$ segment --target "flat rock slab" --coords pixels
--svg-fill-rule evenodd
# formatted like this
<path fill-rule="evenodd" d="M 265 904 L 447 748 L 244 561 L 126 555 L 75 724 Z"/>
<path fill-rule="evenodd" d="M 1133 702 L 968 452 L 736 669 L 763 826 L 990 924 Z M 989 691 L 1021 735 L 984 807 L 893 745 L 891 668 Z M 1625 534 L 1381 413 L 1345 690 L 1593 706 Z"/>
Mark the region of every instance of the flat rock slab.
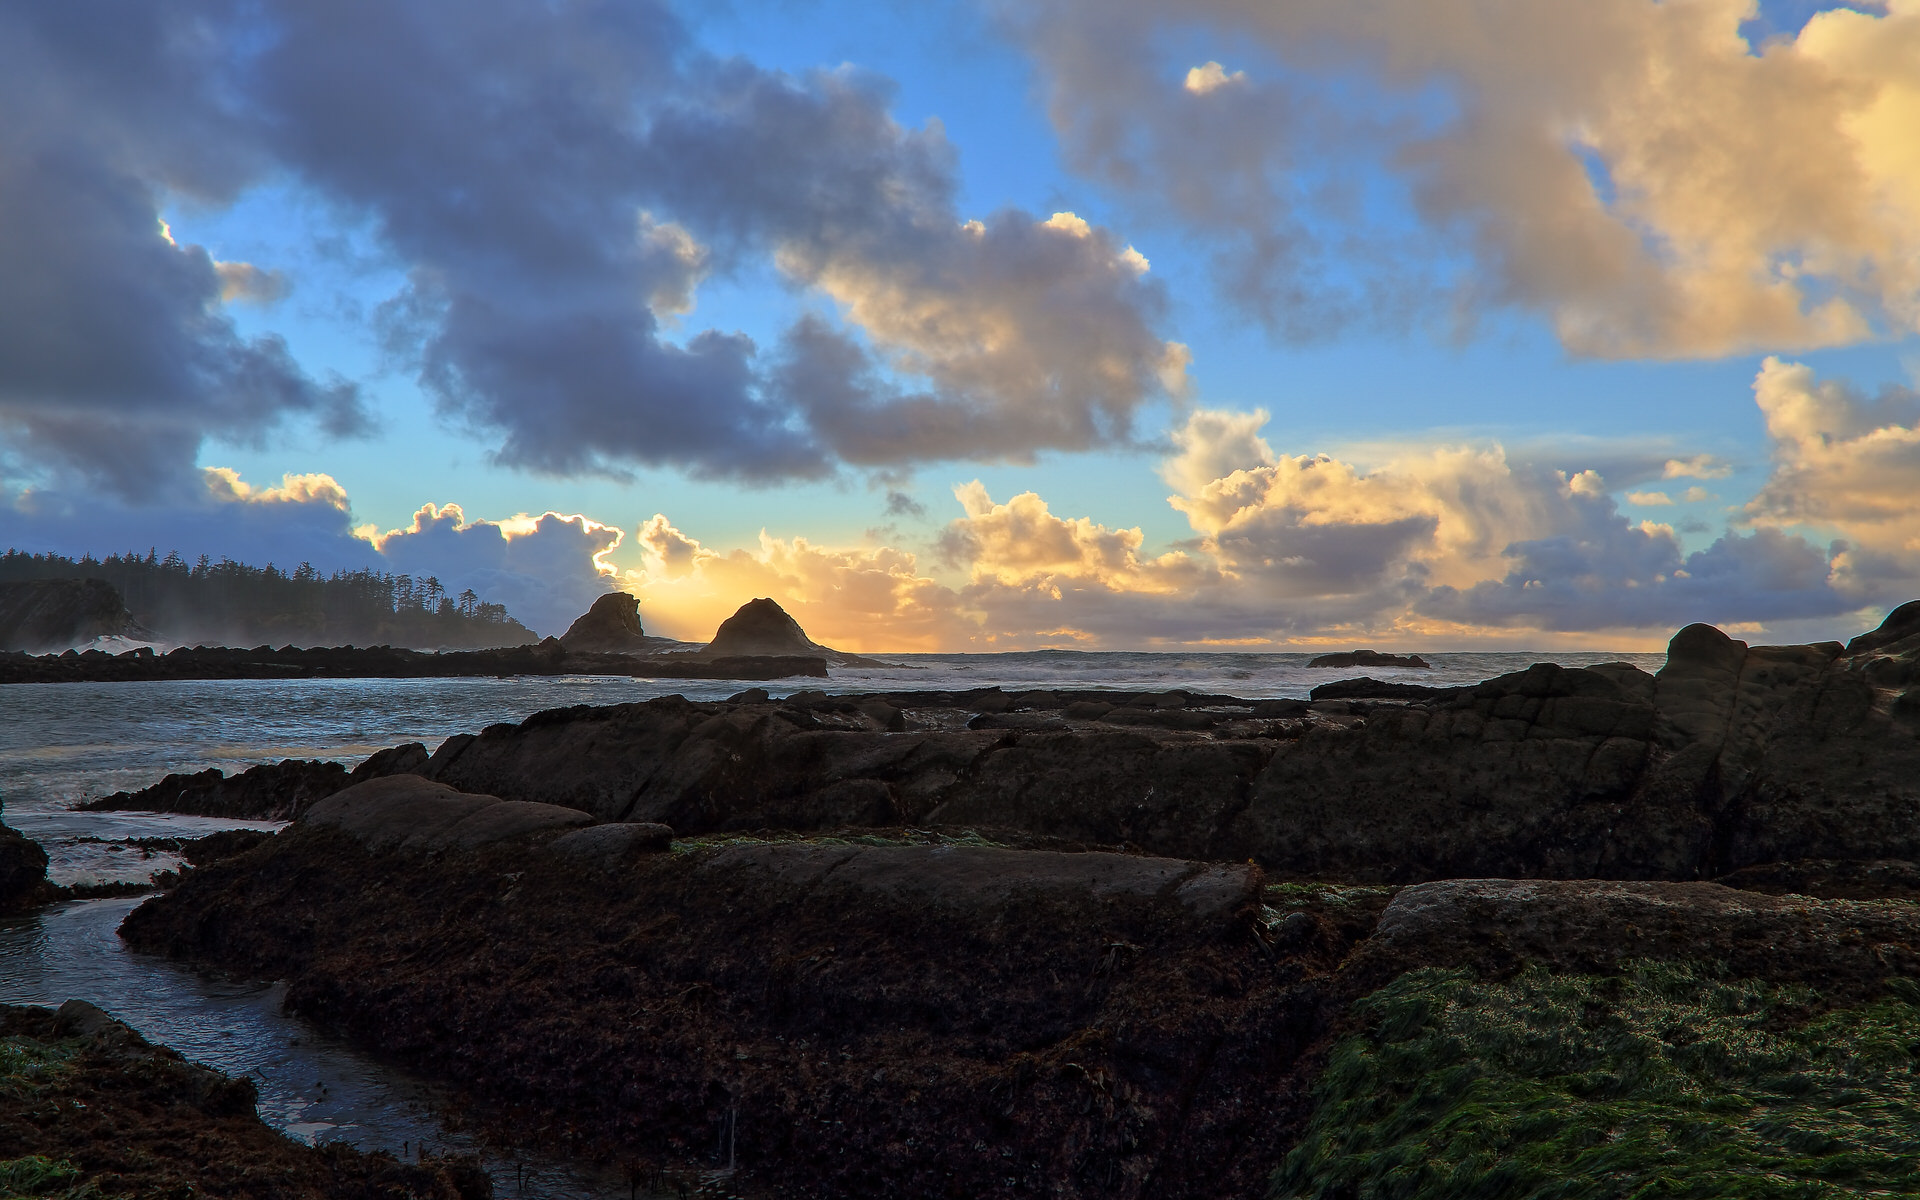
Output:
<path fill-rule="evenodd" d="M 338 829 L 375 849 L 434 850 L 467 849 L 534 832 L 590 825 L 592 816 L 579 810 L 534 802 L 502 800 L 495 796 L 465 793 L 416 775 L 397 775 L 356 784 L 315 804 L 302 819 L 305 824 Z"/>
<path fill-rule="evenodd" d="M 575 829 L 561 835 L 548 844 L 548 852 L 558 858 L 574 864 L 610 868 L 617 866 L 634 855 L 645 852 L 667 850 L 672 842 L 673 830 L 666 825 L 647 822 L 598 824 Z"/>
<path fill-rule="evenodd" d="M 897 900 L 963 909 L 995 908 L 1021 895 L 1049 893 L 1101 900 L 1118 897 L 1138 897 L 1166 901 L 1206 920 L 1223 917 L 1257 900 L 1262 876 L 1256 867 L 1243 864 L 1202 864 L 1184 860 L 1100 852 L 1068 853 L 969 846 L 856 846 L 799 843 L 739 844 L 722 848 L 702 865 L 703 873 L 760 873 L 790 885 L 844 887 Z"/>
<path fill-rule="evenodd" d="M 1724 962 L 1739 974 L 1836 982 L 1915 973 L 1920 961 L 1920 907 L 1905 901 L 1822 900 L 1798 895 L 1767 895 L 1704 882 L 1654 882 L 1469 879 L 1434 882 L 1402 889 L 1383 912 L 1368 952 L 1428 963 L 1471 961 L 1493 954 L 1586 969 L 1607 967 L 1636 959 L 1683 959 Z"/>

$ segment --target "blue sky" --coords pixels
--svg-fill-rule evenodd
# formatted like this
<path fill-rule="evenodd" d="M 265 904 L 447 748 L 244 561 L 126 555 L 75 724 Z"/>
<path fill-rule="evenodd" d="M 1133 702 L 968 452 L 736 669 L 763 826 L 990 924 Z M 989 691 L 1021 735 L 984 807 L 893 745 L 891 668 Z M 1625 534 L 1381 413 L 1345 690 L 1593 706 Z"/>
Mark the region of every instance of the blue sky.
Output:
<path fill-rule="evenodd" d="M 1920 590 L 1920 526 L 1903 514 L 1902 487 L 1920 475 L 1912 389 L 1920 374 L 1920 160 L 1899 147 L 1903 115 L 1920 113 L 1920 14 L 1911 6 L 1605 2 L 1573 14 L 1551 4 L 938 3 L 476 4 L 407 0 L 377 13 L 180 0 L 144 16 L 169 31 L 135 45 L 124 4 L 0 8 L 0 42 L 17 48 L 0 169 L 45 185 L 11 201 L 1 188 L 0 339 L 0 533 L 14 545 L 76 553 L 158 542 L 161 550 L 411 570 L 428 561 L 552 632 L 607 586 L 636 590 L 651 628 L 695 638 L 750 595 L 775 594 L 820 636 L 870 649 L 1221 645 L 1652 646 L 1686 620 L 1713 620 L 1752 638 L 1842 636 Z"/>

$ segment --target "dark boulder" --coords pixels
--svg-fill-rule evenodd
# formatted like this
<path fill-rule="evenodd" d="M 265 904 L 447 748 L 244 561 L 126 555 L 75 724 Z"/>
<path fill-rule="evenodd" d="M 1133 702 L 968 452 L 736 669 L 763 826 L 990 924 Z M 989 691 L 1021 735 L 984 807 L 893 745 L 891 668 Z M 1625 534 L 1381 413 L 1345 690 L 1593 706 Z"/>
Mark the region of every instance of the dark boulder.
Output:
<path fill-rule="evenodd" d="M 1427 700 L 1444 699 L 1453 695 L 1460 689 L 1431 687 L 1424 685 L 1382 681 L 1361 677 L 1319 685 L 1312 689 L 1310 695 L 1313 700 L 1354 699 Z"/>
<path fill-rule="evenodd" d="M 1920 600 L 1914 600 L 1895 607 L 1875 630 L 1859 635 L 1846 644 L 1845 654 L 1856 655 L 1872 652 L 1891 653 L 1920 648 Z"/>
<path fill-rule="evenodd" d="M 41 846 L 8 826 L 0 823 L 0 912 L 10 912 L 45 902 L 51 898 L 51 888 L 46 875 L 48 856 Z"/>
<path fill-rule="evenodd" d="M 312 804 L 348 786 L 350 777 L 344 765 L 329 761 L 288 759 L 276 764 L 262 764 L 230 778 L 215 767 L 193 774 L 170 774 L 158 783 L 135 792 L 120 792 L 80 806 L 85 811 L 150 811 L 245 820 L 295 820 Z"/>

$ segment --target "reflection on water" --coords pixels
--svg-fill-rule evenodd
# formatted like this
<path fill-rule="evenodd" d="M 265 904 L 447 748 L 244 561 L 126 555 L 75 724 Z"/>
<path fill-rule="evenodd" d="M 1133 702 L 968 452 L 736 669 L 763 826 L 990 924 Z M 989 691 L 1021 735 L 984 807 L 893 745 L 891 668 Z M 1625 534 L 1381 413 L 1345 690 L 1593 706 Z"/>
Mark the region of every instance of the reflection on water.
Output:
<path fill-rule="evenodd" d="M 367 1150 L 416 1154 L 423 1143 L 432 1152 L 483 1153 L 472 1138 L 444 1127 L 432 1114 L 433 1090 L 282 1013 L 280 985 L 215 981 L 160 958 L 132 953 L 117 936 L 117 926 L 138 899 L 114 899 L 64 904 L 31 916 L 0 921 L 0 1003 L 57 1006 L 72 997 L 86 998 L 130 1025 L 149 1040 L 257 1085 L 261 1118 L 306 1142 L 342 1140 Z M 624 1181 L 594 1179 L 559 1160 L 482 1153 L 500 1197 L 627 1197 Z"/>

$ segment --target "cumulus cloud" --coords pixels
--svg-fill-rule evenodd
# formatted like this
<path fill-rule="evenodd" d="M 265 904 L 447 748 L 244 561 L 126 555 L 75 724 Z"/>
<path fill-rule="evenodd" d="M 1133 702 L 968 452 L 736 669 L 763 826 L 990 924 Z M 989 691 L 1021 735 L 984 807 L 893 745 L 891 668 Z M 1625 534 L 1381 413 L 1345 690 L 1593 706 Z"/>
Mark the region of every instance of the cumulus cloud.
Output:
<path fill-rule="evenodd" d="M 750 596 L 772 595 L 850 649 L 1003 649 L 1053 645 L 1118 648 L 1191 645 L 1254 647 L 1378 641 L 1431 646 L 1658 645 L 1678 626 L 1702 619 L 1752 635 L 1825 638 L 1870 621 L 1920 584 L 1909 493 L 1920 474 L 1911 433 L 1920 405 L 1902 388 L 1869 399 L 1790 364 L 1768 361 L 1754 389 L 1776 443 L 1776 473 L 1736 527 L 1689 548 L 1674 525 L 1626 516 L 1620 504 L 1673 507 L 1670 493 L 1629 488 L 1633 481 L 1724 477 L 1724 464 L 1709 456 L 1601 446 L 1511 452 L 1498 445 L 1382 447 L 1375 462 L 1276 451 L 1266 436 L 1267 414 L 1196 410 L 1174 432 L 1161 471 L 1195 536 L 1156 552 L 1140 530 L 1058 513 L 1035 491 L 996 500 L 978 480 L 953 489 L 958 508 L 925 555 L 874 542 L 853 549 L 762 535 L 757 549 L 711 550 L 658 514 L 639 531 L 647 565 L 627 578 L 679 636 L 705 637 L 717 621 Z M 1696 486 L 1683 494 L 1689 505 L 1714 498 Z"/>
<path fill-rule="evenodd" d="M 1155 333 L 1164 304 L 1144 256 L 1104 229 L 1009 210 L 969 222 L 959 208 L 955 155 L 937 124 L 907 129 L 891 119 L 886 81 L 841 71 L 795 77 L 701 54 L 665 3 L 524 5 L 504 0 L 233 4 L 230 0 L 166 0 L 133 13 L 93 0 L 13 8 L 0 19 L 0 339 L 0 430 L 15 478 L 64 465 L 126 495 L 151 495 L 186 480 L 206 438 L 257 440 L 294 416 L 343 434 L 366 424 L 353 387 L 311 381 L 277 338 L 239 336 L 223 305 L 277 299 L 292 283 L 270 263 L 224 262 L 172 239 L 159 220 L 165 201 L 221 208 L 261 182 L 288 183 L 322 202 L 363 216 L 408 285 L 379 311 L 381 336 L 448 413 L 492 441 L 500 462 L 541 472 L 623 474 L 638 466 L 677 466 L 696 474 L 772 481 L 921 459 L 1002 458 L 1125 440 L 1139 406 L 1183 385 L 1184 350 Z M 689 325 L 703 279 L 769 260 L 819 309 L 767 347 L 738 332 Z"/>
<path fill-rule="evenodd" d="M 0 518 L 13 549 L 60 553 L 179 552 L 190 561 L 201 554 L 290 570 L 305 561 L 323 572 L 364 569 L 438 579 L 449 596 L 471 587 L 483 601 L 505 604 L 511 614 L 540 634 L 559 634 L 602 593 L 617 584 L 615 569 L 604 560 L 623 541 L 621 531 L 580 515 L 523 514 L 499 520 L 469 520 L 459 504 L 422 505 L 407 526 L 382 532 L 376 526 L 355 526 L 347 490 L 327 473 L 289 474 L 273 485 L 252 484 L 228 467 L 198 470 L 192 491 L 179 490 L 165 503 L 130 503 L 110 495 L 25 487 L 0 494 Z"/>
<path fill-rule="evenodd" d="M 291 417 L 310 419 L 335 434 L 359 431 L 368 419 L 352 385 L 313 381 L 277 337 L 243 337 L 221 310 L 226 298 L 266 298 L 277 287 L 271 274 L 243 264 L 217 262 L 201 247 L 176 243 L 159 219 L 163 193 L 215 205 L 229 200 L 261 162 L 249 149 L 251 119 L 222 100 L 232 74 L 219 39 L 207 36 L 190 4 L 162 3 L 133 8 L 79 0 L 74 4 L 8 6 L 0 20 L 0 240 L 0 469 L 15 479 L 66 485 L 128 499 L 191 503 L 196 488 L 195 455 L 205 437 L 254 442 Z"/>
<path fill-rule="evenodd" d="M 964 221 L 957 207 L 953 151 L 938 128 L 903 129 L 887 113 L 888 90 L 880 81 L 843 71 L 791 78 L 734 64 L 719 72 L 699 104 L 683 100 L 658 115 L 648 136 L 653 185 L 692 228 L 721 245 L 768 247 L 789 281 L 829 297 L 861 337 L 818 317 L 803 318 L 783 338 L 766 386 L 796 409 L 815 439 L 843 461 L 873 466 L 952 457 L 1022 458 L 1048 448 L 1078 449 L 1125 438 L 1141 404 L 1184 387 L 1186 349 L 1155 334 L 1165 303 L 1142 254 L 1070 212 L 1039 218 L 1015 209 Z"/>
<path fill-rule="evenodd" d="M 1222 274 L 1231 292 L 1286 334 L 1308 336 L 1424 291 L 1428 312 L 1450 320 L 1509 305 L 1544 313 L 1570 350 L 1600 356 L 1717 356 L 1745 348 L 1822 347 L 1920 326 L 1920 163 L 1912 135 L 1920 117 L 1920 6 L 1831 8 L 1756 47 L 1740 36 L 1750 3 L 1607 0 L 1587 4 L 1406 0 L 1360 5 L 1331 0 L 1261 6 L 1226 0 L 1174 5 L 1158 0 L 1050 0 L 1002 10 L 1042 68 L 1052 118 L 1074 166 L 1227 241 Z M 1165 55 L 1208 36 L 1263 53 L 1275 66 L 1257 79 L 1229 76 L 1214 63 L 1192 68 Z"/>
<path fill-rule="evenodd" d="M 707 641 L 720 621 L 749 599 L 770 595 L 791 613 L 817 642 L 849 650 L 937 650 L 969 645 L 975 631 L 953 590 L 922 573 L 915 554 L 891 547 L 826 548 L 804 538 L 782 539 L 762 534 L 756 547 L 722 552 L 706 548 L 658 513 L 639 530 L 645 565 L 623 575 L 623 584 L 642 599 L 641 616 L 648 631 L 693 641 Z"/>
<path fill-rule="evenodd" d="M 614 587 L 616 571 L 603 560 L 622 542 L 623 532 L 584 516 L 548 512 L 536 518 L 524 514 L 503 520 L 468 520 L 459 504 L 428 504 L 418 509 L 407 527 L 374 534 L 368 539 L 392 572 L 437 578 L 450 596 L 470 588 L 485 601 L 505 604 L 510 614 L 538 633 L 557 636 L 599 596 Z"/>
<path fill-rule="evenodd" d="M 191 487 L 176 487 L 165 502 L 129 502 L 113 494 L 37 487 L 0 492 L 0 524 L 7 528 L 9 546 L 36 552 L 104 554 L 155 549 L 163 556 L 174 549 L 191 559 L 202 553 L 258 564 L 273 563 L 287 569 L 306 561 L 325 571 L 373 567 L 379 561 L 371 546 L 354 536 L 345 490 L 327 474 L 286 475 L 277 486 L 253 485 L 226 467 L 194 472 Z"/>
<path fill-rule="evenodd" d="M 1808 366 L 1767 358 L 1754 381 L 1754 394 L 1773 442 L 1773 471 L 1756 496 L 1744 508 L 1744 517 L 1753 524 L 1772 527 L 1811 526 L 1835 531 L 1874 552 L 1902 557 L 1915 567 L 1908 573 L 1920 576 L 1920 506 L 1914 502 L 1920 479 L 1920 395 L 1905 387 L 1887 387 L 1871 399 L 1841 380 L 1819 380 Z"/>

